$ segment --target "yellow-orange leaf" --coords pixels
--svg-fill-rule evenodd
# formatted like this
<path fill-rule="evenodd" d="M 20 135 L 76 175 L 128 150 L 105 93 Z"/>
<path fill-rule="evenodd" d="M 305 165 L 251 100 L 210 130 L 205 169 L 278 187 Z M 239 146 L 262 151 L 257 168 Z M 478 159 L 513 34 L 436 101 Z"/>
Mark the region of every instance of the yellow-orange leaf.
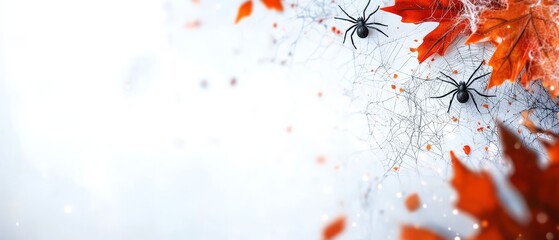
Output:
<path fill-rule="evenodd" d="M 253 4 L 251 0 L 248 0 L 239 7 L 235 23 L 237 23 L 244 18 L 250 16 L 252 12 Z"/>

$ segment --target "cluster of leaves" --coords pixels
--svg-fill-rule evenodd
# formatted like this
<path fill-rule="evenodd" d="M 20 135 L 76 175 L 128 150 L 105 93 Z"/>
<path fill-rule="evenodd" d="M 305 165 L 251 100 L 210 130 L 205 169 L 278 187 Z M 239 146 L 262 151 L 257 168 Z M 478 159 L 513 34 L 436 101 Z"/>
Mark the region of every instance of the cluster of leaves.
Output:
<path fill-rule="evenodd" d="M 235 22 L 236 23 L 237 23 L 244 18 L 249 16 L 252 14 L 252 10 L 253 6 L 252 0 L 249 0 L 240 5 Z M 279 12 L 283 12 L 283 6 L 281 2 L 281 0 L 261 0 L 265 7 L 269 9 L 270 10 L 275 10 Z"/>
<path fill-rule="evenodd" d="M 515 81 L 519 78 L 526 87 L 531 81 L 540 80 L 554 98 L 559 94 L 559 66 L 556 65 L 559 60 L 559 2 L 552 0 L 491 0 L 487 1 L 475 0 L 396 0 L 395 5 L 383 8 L 382 10 L 402 16 L 402 22 L 419 24 L 426 22 L 439 22 L 438 26 L 423 38 L 423 42 L 418 48 L 418 61 L 423 62 L 435 53 L 443 56 L 450 45 L 462 34 L 470 35 L 465 44 L 489 42 L 496 46 L 496 50 L 489 61 L 489 65 L 494 69 L 488 87 L 499 85 L 506 81 Z"/>
<path fill-rule="evenodd" d="M 500 124 L 498 125 L 504 150 L 505 158 L 509 160 L 513 168 L 508 180 L 522 198 L 528 211 L 529 218 L 527 222 L 518 221 L 510 215 L 500 201 L 495 186 L 487 172 L 475 172 L 470 170 L 457 159 L 453 152 L 450 153 L 453 165 L 454 173 L 451 183 L 458 194 L 457 208 L 475 218 L 479 226 L 479 231 L 470 239 L 484 240 L 489 239 L 493 240 L 508 239 L 552 239 L 559 236 L 559 135 L 539 129 L 527 117 L 524 124 L 535 134 L 545 134 L 551 137 L 551 141 L 541 141 L 548 152 L 549 161 L 545 167 L 539 166 L 537 153 L 533 150 L 523 146 L 519 138 Z M 404 226 L 401 236 L 402 239 L 445 239 L 434 231 L 412 226 Z"/>

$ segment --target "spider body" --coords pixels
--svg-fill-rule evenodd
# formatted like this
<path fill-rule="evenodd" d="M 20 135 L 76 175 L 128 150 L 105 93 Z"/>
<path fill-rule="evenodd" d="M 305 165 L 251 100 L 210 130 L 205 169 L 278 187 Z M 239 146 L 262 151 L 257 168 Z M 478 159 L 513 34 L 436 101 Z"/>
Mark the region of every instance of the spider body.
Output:
<path fill-rule="evenodd" d="M 469 100 L 469 96 L 468 92 L 467 87 L 464 81 L 460 81 L 458 87 L 456 98 L 460 103 L 465 103 Z"/>
<path fill-rule="evenodd" d="M 388 37 L 383 31 L 373 25 L 377 25 L 387 27 L 387 25 L 380 23 L 373 22 L 367 23 L 370 17 L 379 10 L 380 6 L 374 11 L 366 17 L 365 14 L 366 10 L 370 3 L 370 0 L 369 0 L 365 8 L 361 17 L 355 18 L 350 16 L 342 7 L 338 5 L 338 6 L 344 13 L 349 19 L 334 17 L 337 19 L 351 22 L 353 25 L 345 31 L 343 43 L 345 43 L 346 38 L 349 31 L 353 29 L 353 30 L 350 36 L 353 45 L 355 49 L 357 49 L 354 43 L 353 36 L 357 31 L 358 37 L 362 38 L 366 38 L 369 33 L 369 28 L 376 30 L 384 35 Z"/>
<path fill-rule="evenodd" d="M 366 38 L 368 35 L 369 31 L 367 27 L 363 18 L 361 17 L 360 16 L 357 20 L 357 23 L 356 32 L 358 36 L 358 37 L 362 38 Z"/>
<path fill-rule="evenodd" d="M 455 96 L 459 103 L 466 103 L 471 97 L 476 109 L 480 112 L 474 97 L 471 91 L 472 91 L 483 97 L 495 97 L 495 95 L 488 95 L 482 94 L 475 89 L 470 87 L 473 82 L 492 73 L 490 72 L 482 75 L 475 78 L 473 78 L 474 74 L 482 67 L 483 61 L 475 70 L 469 78 L 467 82 L 462 81 L 458 82 L 448 75 L 442 72 L 439 72 L 451 81 L 441 79 L 437 77 L 441 81 L 451 84 L 457 88 L 441 96 L 435 97 L 430 98 L 442 98 L 451 94 L 453 94 L 451 98 L 447 112 L 449 112 L 453 101 Z"/>

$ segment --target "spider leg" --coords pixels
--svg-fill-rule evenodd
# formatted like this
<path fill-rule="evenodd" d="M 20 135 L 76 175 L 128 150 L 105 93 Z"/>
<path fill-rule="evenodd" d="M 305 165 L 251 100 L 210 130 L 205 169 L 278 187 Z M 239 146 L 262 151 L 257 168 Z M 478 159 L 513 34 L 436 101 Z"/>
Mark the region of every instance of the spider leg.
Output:
<path fill-rule="evenodd" d="M 346 38 L 347 34 L 352 28 L 356 27 L 356 25 L 354 25 L 352 26 L 346 30 L 344 37 L 343 43 L 345 43 Z"/>
<path fill-rule="evenodd" d="M 456 80 L 455 80 L 451 77 L 448 75 L 447 75 L 441 71 L 440 72 L 441 74 L 450 79 L 458 86 L 459 85 Z"/>
<path fill-rule="evenodd" d="M 338 17 L 334 17 L 335 19 L 348 21 L 355 24 L 356 22 L 353 21 L 349 19 L 340 18 Z"/>
<path fill-rule="evenodd" d="M 366 10 L 367 9 L 369 5 L 371 0 L 369 0 L 366 6 L 363 11 L 363 18 L 365 18 L 365 14 Z"/>
<path fill-rule="evenodd" d="M 454 83 L 443 79 L 437 77 L 437 79 L 450 84 L 455 85 L 453 86 L 457 87 L 459 86 Z"/>
<path fill-rule="evenodd" d="M 367 22 L 371 16 L 379 10 L 380 6 L 377 6 L 377 9 L 370 14 L 365 20 L 365 22 Z"/>
<path fill-rule="evenodd" d="M 346 13 L 348 12 L 344 12 L 346 11 L 342 8 L 340 8 L 342 7 L 338 5 L 338 6 L 346 15 L 347 16 L 351 19 L 356 22 L 357 20 L 349 15 L 349 14 Z"/>
<path fill-rule="evenodd" d="M 474 97 L 473 94 L 468 91 L 467 92 L 471 97 L 475 106 L 479 113 L 481 113 L 478 107 Z"/>
<path fill-rule="evenodd" d="M 432 98 L 441 98 L 445 97 L 450 94 L 457 91 L 459 89 L 455 89 L 441 96 L 433 97 L 429 97 Z"/>
<path fill-rule="evenodd" d="M 478 95 L 486 97 L 496 97 L 496 95 L 488 95 L 482 94 L 475 89 L 471 88 L 468 88 L 468 90 L 472 90 L 476 92 Z"/>
<path fill-rule="evenodd" d="M 352 44 L 353 45 L 355 49 L 357 49 L 354 43 L 353 36 L 357 28 L 354 28 L 353 32 L 351 33 L 350 37 Z"/>
<path fill-rule="evenodd" d="M 374 22 L 370 23 L 364 24 L 368 26 L 369 25 L 374 25 L 372 24 L 376 25 L 380 25 L 386 27 L 387 27 L 389 26 L 384 24 Z"/>
<path fill-rule="evenodd" d="M 483 64 L 483 60 L 480 64 L 474 71 L 470 76 L 467 82 L 466 83 L 467 87 L 468 85 L 469 87 L 470 81 L 475 74 L 481 67 Z"/>
<path fill-rule="evenodd" d="M 386 34 L 381 30 L 375 27 L 369 26 L 367 26 L 378 31 L 387 37 L 389 36 Z"/>
<path fill-rule="evenodd" d="M 485 74 L 484 74 L 475 78 L 471 80 L 472 81 L 468 83 L 467 86 L 468 87 L 476 80 L 484 77 L 492 73 L 490 72 Z"/>
<path fill-rule="evenodd" d="M 456 91 L 452 96 L 451 98 L 447 112 L 448 114 L 450 110 L 450 109 L 452 105 L 453 99 L 454 101 L 455 96 L 457 93 Z"/>

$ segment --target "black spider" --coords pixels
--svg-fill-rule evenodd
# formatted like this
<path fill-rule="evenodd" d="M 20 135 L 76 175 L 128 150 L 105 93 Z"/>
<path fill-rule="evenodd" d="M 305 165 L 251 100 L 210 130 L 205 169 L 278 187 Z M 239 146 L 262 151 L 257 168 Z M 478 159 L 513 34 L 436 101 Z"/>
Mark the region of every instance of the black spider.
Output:
<path fill-rule="evenodd" d="M 452 93 L 454 93 L 451 98 L 447 112 L 448 113 L 452 104 L 455 94 L 457 100 L 461 103 L 465 103 L 469 100 L 470 94 L 477 110 L 480 112 L 476 102 L 473 95 L 470 91 L 475 91 L 478 95 L 486 97 L 497 97 L 494 95 L 486 95 L 482 94 L 475 89 L 469 86 L 476 80 L 484 77 L 492 73 L 490 72 L 482 75 L 472 79 L 476 72 L 480 69 L 483 64 L 483 61 L 475 70 L 469 78 L 467 82 L 461 81 L 459 83 L 451 77 L 442 72 L 439 72 L 446 77 L 453 81 L 452 82 L 438 78 L 437 79 L 453 85 L 457 88 L 441 96 L 435 97 L 430 98 L 442 98 Z"/>
<path fill-rule="evenodd" d="M 379 10 L 380 6 L 366 18 L 365 17 L 365 12 L 371 1 L 369 0 L 363 12 L 363 16 L 356 19 L 347 14 L 342 7 L 338 5 L 340 9 L 344 12 L 349 19 L 335 17 L 335 19 L 343 20 L 348 21 L 354 24 L 354 25 L 347 29 L 345 33 L 343 43 L 345 43 L 346 37 L 348 32 L 353 28 L 355 28 L 351 34 L 350 38 L 355 49 L 357 49 L 354 43 L 353 38 L 354 33 L 357 31 L 357 34 L 360 38 L 364 38 L 368 36 L 369 31 L 368 29 L 369 27 L 378 31 L 387 37 L 389 37 L 383 31 L 371 25 L 378 25 L 386 27 L 389 26 L 384 24 L 373 22 L 368 24 L 367 22 L 371 16 Z"/>

